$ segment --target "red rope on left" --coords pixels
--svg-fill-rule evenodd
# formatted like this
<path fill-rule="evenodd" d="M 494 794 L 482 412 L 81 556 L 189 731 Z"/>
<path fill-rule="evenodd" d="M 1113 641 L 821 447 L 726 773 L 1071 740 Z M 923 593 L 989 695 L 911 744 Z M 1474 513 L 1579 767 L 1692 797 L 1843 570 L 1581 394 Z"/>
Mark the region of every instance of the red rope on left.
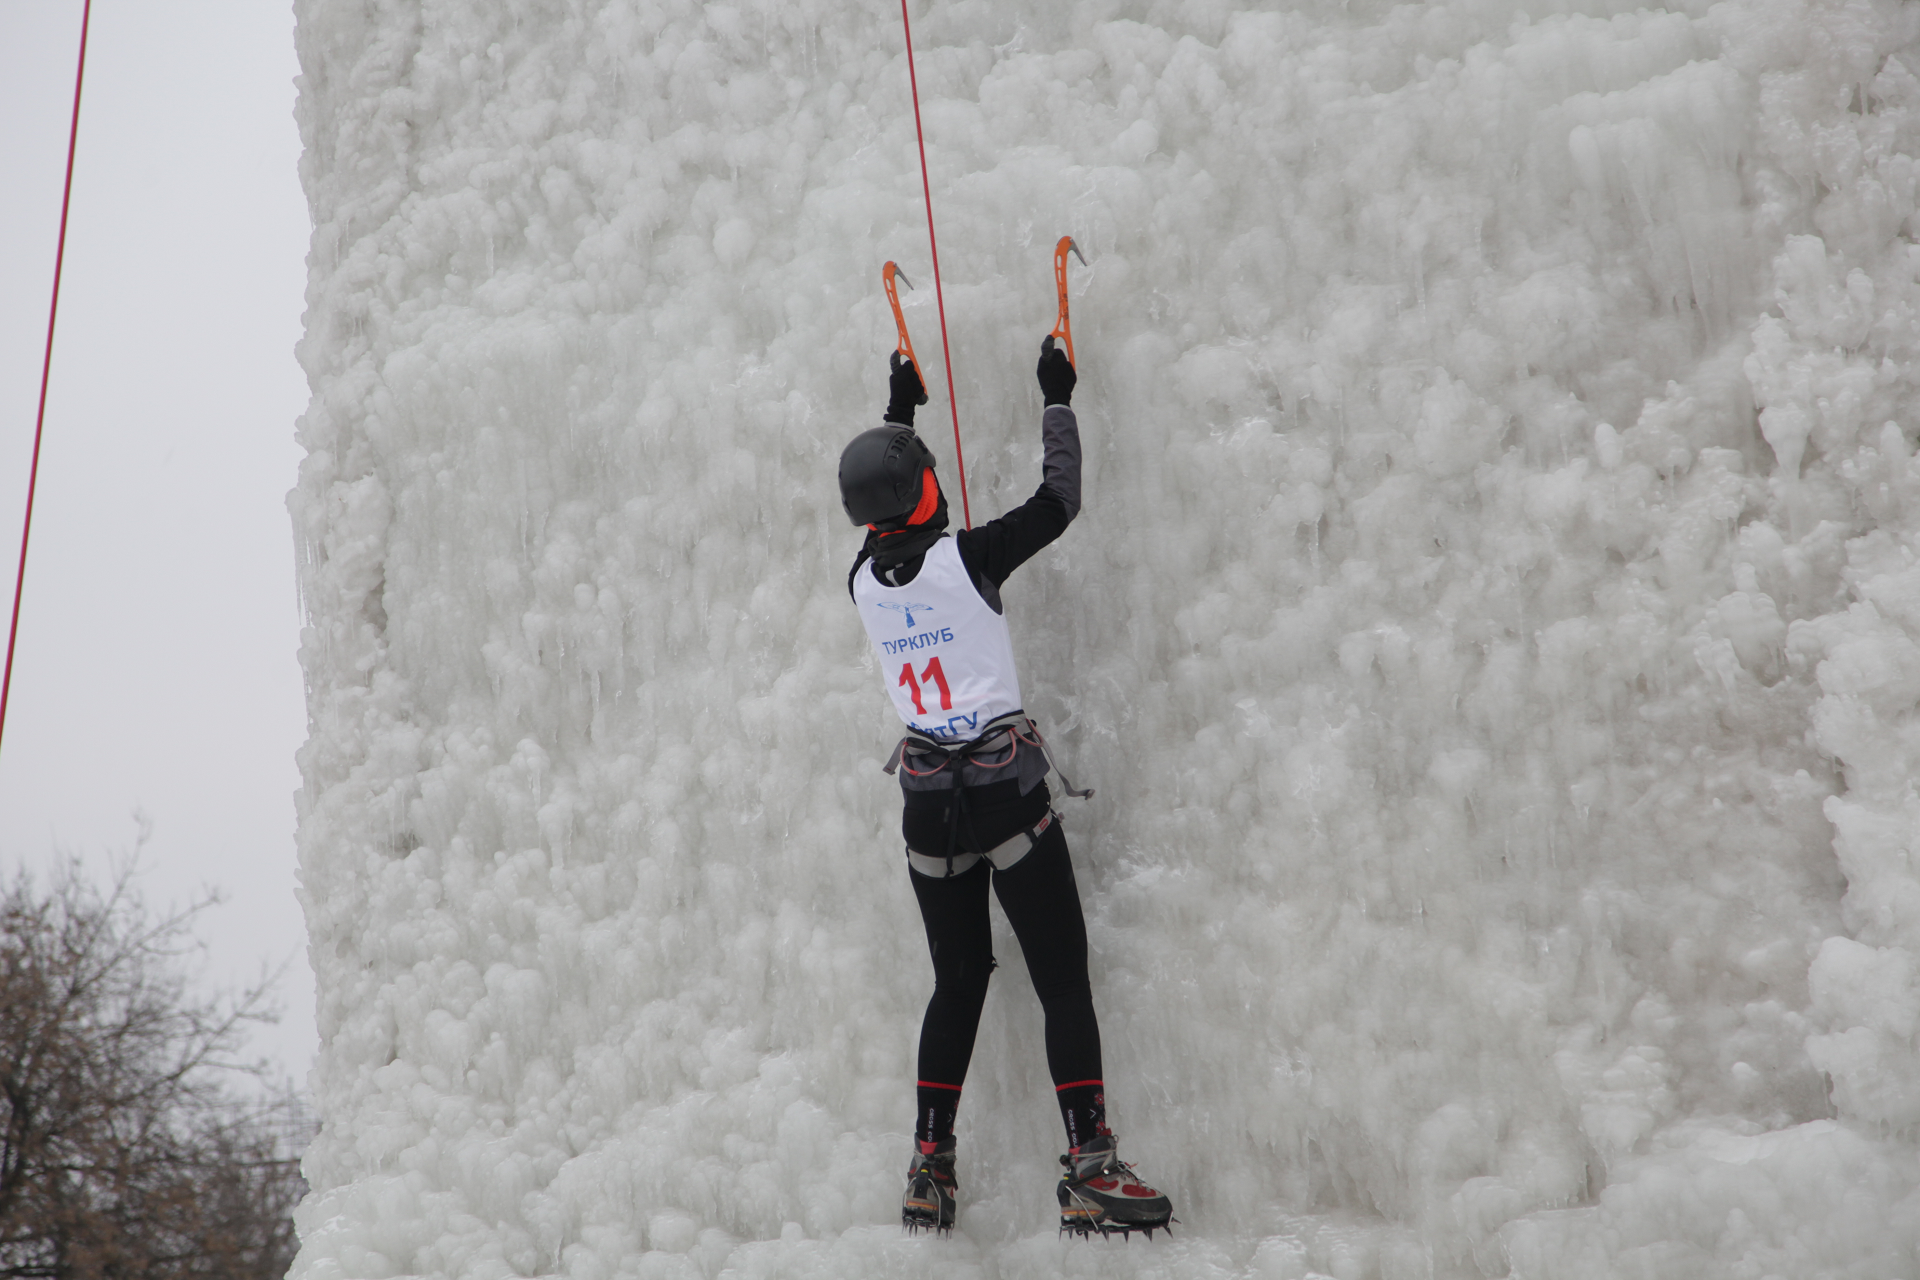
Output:
<path fill-rule="evenodd" d="M 903 27 L 905 36 L 925 201 L 942 340 L 943 360 L 945 365 L 956 450 L 956 459 L 963 505 L 963 518 L 967 528 L 971 528 L 963 453 L 962 452 L 944 305 L 924 142 L 907 7 L 907 0 L 901 0 Z"/>
<path fill-rule="evenodd" d="M 0 677 L 0 738 L 3 738 L 20 613 L 42 438 L 68 219 L 90 16 L 91 0 L 85 0 L 64 187 L 52 294 L 24 523 L 6 655 L 4 677 Z"/>

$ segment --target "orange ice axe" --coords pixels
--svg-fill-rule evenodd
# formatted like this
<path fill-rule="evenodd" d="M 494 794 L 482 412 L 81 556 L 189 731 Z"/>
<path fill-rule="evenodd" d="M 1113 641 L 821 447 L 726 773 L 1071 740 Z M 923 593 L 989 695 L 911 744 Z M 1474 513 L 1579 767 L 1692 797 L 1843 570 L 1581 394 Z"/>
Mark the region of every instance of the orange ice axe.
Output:
<path fill-rule="evenodd" d="M 1088 263 L 1071 236 L 1062 236 L 1056 245 L 1054 255 L 1054 271 L 1058 302 L 1058 318 L 1050 336 L 1059 340 L 1064 347 L 1070 364 L 1075 364 L 1073 341 L 1070 330 L 1067 279 L 1067 256 L 1070 251 L 1084 266 Z"/>
<path fill-rule="evenodd" d="M 916 359 L 902 311 L 895 282 L 896 278 L 912 290 L 910 279 L 890 260 L 885 263 L 883 269 L 883 279 L 885 290 L 896 323 L 898 339 L 897 350 L 914 366 L 916 373 L 920 375 L 923 387 L 927 384 L 923 372 Z"/>

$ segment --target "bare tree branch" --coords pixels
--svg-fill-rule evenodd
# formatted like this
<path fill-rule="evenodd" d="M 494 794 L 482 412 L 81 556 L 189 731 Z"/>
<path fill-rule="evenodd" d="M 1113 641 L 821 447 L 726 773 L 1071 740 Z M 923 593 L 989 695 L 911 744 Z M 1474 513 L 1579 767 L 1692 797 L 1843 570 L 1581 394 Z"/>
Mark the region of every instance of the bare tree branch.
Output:
<path fill-rule="evenodd" d="M 191 925 L 216 899 L 212 894 L 157 917 L 149 916 L 134 889 L 137 850 L 117 864 L 103 894 L 68 860 L 41 894 L 23 872 L 0 895 L 0 1280 L 280 1280 L 294 1253 L 291 1209 L 304 1190 L 295 1154 L 312 1128 L 288 1088 L 245 1100 L 229 1086 L 236 1076 L 264 1077 L 264 1066 L 236 1058 L 246 1024 L 273 1020 L 267 997 L 276 973 L 225 1001 L 193 999 L 178 964 L 196 945 Z"/>

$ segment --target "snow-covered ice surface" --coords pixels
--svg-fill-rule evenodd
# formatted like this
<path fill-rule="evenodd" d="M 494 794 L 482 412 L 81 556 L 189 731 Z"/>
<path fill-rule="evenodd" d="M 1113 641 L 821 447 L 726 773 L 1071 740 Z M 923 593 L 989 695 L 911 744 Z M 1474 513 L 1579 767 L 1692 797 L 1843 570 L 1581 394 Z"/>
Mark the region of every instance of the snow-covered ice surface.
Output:
<path fill-rule="evenodd" d="M 891 256 L 919 282 L 908 317 L 942 385 L 899 12 L 885 0 L 298 0 L 304 175 L 314 214 L 299 530 L 312 735 L 303 755 L 302 871 L 324 1043 L 299 1280 L 407 1275 L 633 1277 L 1777 1277 L 1920 1276 L 1920 246 L 1920 7 L 1883 0 L 1732 0 L 1647 11 L 1626 3 L 1311 3 L 1244 11 L 1223 0 L 915 0 L 916 44 L 975 517 L 1011 507 L 1039 478 L 1035 345 L 1052 320 L 1050 245 L 1071 232 L 1092 261 L 1073 275 L 1088 509 L 1006 592 L 1032 709 L 1096 800 L 1065 810 L 1089 915 L 1114 1125 L 1144 1176 L 1174 1193 L 1181 1226 L 1170 1243 L 1060 1241 L 1051 1202 L 1060 1138 L 1032 997 L 1008 935 L 961 1116 L 962 1228 L 952 1240 L 904 1239 L 897 1226 L 919 1012 L 932 983 L 880 763 L 896 729 L 844 587 L 854 547 L 832 477 L 843 441 L 878 418 L 891 326 L 877 272 Z M 951 481 L 943 402 L 922 412 Z"/>

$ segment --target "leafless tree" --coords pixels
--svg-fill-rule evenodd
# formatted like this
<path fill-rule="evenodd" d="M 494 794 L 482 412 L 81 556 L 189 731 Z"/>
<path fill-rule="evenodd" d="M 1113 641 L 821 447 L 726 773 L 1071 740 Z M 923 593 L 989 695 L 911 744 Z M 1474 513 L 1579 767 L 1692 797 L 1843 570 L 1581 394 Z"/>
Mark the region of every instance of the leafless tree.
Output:
<path fill-rule="evenodd" d="M 235 1060 L 246 1024 L 271 1018 L 265 1003 L 267 980 L 229 1000 L 196 997 L 182 961 L 195 946 L 190 925 L 211 897 L 169 914 L 149 915 L 132 886 L 136 858 L 128 858 L 101 891 L 69 860 L 41 892 L 23 871 L 0 897 L 0 1280 L 280 1280 L 295 1251 L 290 1211 L 304 1188 L 297 1167 L 297 1114 L 290 1090 L 263 1091 L 264 1067 Z"/>

